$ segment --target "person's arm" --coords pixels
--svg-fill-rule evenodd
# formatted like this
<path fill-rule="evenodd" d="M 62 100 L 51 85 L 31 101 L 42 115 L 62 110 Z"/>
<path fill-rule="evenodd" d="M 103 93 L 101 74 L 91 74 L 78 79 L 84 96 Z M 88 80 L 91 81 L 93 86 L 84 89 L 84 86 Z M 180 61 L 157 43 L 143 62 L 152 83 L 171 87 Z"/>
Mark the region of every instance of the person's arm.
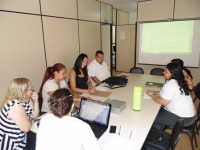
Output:
<path fill-rule="evenodd" d="M 75 77 L 76 79 L 76 74 L 74 70 L 75 69 L 71 69 L 69 74 L 70 86 L 71 90 L 76 93 L 89 93 L 89 90 L 85 89 L 81 89 L 76 87 L 76 81 Z"/>
<path fill-rule="evenodd" d="M 80 102 L 81 101 L 81 97 L 76 93 L 72 91 L 68 86 L 67 88 L 73 96 L 73 101 L 76 102 Z"/>
<path fill-rule="evenodd" d="M 14 121 L 14 123 L 18 126 L 20 130 L 24 132 L 28 132 L 30 129 L 32 125 L 32 118 L 28 118 L 28 117 L 25 110 L 23 106 L 19 104 L 15 105 L 10 109 L 10 110 L 8 114 L 9 118 Z"/>
<path fill-rule="evenodd" d="M 92 83 L 89 77 L 88 76 L 88 81 L 87 82 L 89 93 L 95 93 L 96 90 L 95 87 L 92 86 Z"/>
<path fill-rule="evenodd" d="M 96 84 L 100 85 L 102 82 L 95 76 L 91 76 L 91 78 Z"/>
<path fill-rule="evenodd" d="M 150 96 L 152 97 L 155 102 L 164 106 L 168 105 L 170 102 L 170 100 L 167 100 L 161 97 L 159 97 L 161 96 L 155 93 L 151 90 L 147 90 L 146 93 Z"/>
<path fill-rule="evenodd" d="M 33 112 L 34 112 L 32 116 L 31 117 L 32 119 L 36 119 L 39 115 L 39 107 L 38 94 L 35 92 L 33 92 L 31 96 L 31 101 Z"/>

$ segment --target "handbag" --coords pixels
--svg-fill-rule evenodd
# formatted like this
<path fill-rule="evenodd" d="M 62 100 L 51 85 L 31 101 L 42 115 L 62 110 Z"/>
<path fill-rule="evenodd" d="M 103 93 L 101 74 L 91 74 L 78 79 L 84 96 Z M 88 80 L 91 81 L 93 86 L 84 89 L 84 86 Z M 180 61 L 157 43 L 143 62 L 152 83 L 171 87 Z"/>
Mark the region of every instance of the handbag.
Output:
<path fill-rule="evenodd" d="M 107 83 L 109 88 L 112 89 L 123 87 L 125 87 L 128 82 L 128 79 L 126 77 L 122 76 L 113 76 L 111 77 L 110 77 L 104 80 L 103 82 Z"/>

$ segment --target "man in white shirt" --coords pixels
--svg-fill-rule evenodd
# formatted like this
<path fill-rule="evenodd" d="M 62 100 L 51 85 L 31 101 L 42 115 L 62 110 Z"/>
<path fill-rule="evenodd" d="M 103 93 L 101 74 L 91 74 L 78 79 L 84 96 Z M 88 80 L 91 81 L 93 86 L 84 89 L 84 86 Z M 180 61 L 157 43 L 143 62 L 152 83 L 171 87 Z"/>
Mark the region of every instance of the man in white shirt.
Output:
<path fill-rule="evenodd" d="M 98 50 L 95 55 L 95 59 L 88 65 L 88 73 L 90 77 L 92 80 L 92 84 L 93 86 L 101 84 L 103 80 L 104 80 L 109 77 L 110 77 L 110 71 L 107 65 L 104 61 L 104 55 L 103 51 L 99 50 Z"/>

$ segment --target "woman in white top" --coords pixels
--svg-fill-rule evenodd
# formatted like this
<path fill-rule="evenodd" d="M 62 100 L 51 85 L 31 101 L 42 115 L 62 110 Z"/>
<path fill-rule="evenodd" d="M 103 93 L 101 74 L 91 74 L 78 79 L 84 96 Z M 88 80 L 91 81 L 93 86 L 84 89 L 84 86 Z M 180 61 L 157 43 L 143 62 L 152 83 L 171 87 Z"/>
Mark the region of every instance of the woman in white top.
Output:
<path fill-rule="evenodd" d="M 164 75 L 166 82 L 160 92 L 160 93 L 156 92 L 155 94 L 152 90 L 147 90 L 147 94 L 153 98 L 155 102 L 159 103 L 163 106 L 157 116 L 154 122 L 154 127 L 161 128 L 163 124 L 164 125 L 175 125 L 175 123 L 179 120 L 177 119 L 183 118 L 184 120 L 184 126 L 188 126 L 195 122 L 195 116 L 196 112 L 195 107 L 193 103 L 192 98 L 190 94 L 190 90 L 184 78 L 184 76 L 181 68 L 178 64 L 174 63 L 168 63 L 165 70 Z"/>
<path fill-rule="evenodd" d="M 60 63 L 57 63 L 52 66 L 53 67 L 48 67 L 45 72 L 42 83 L 40 87 L 40 91 L 39 92 L 40 96 L 42 96 L 43 100 L 42 108 L 41 112 L 44 113 L 49 112 L 50 110 L 48 101 L 49 99 L 56 90 L 60 88 L 68 88 L 67 84 L 65 80 L 67 74 L 67 70 L 65 66 L 64 65 Z M 77 96 L 77 97 L 73 99 L 76 101 L 80 101 L 80 98 Z"/>
<path fill-rule="evenodd" d="M 86 123 L 74 117 L 71 117 L 71 112 L 73 108 L 74 104 L 73 101 L 73 97 L 68 89 L 59 89 L 55 91 L 50 99 L 50 109 L 52 113 L 47 115 L 43 116 L 41 120 L 39 129 L 37 133 L 36 150 L 57 150 L 55 149 L 62 150 L 83 150 L 81 149 L 88 150 L 100 150 L 100 147 L 89 125 Z"/>

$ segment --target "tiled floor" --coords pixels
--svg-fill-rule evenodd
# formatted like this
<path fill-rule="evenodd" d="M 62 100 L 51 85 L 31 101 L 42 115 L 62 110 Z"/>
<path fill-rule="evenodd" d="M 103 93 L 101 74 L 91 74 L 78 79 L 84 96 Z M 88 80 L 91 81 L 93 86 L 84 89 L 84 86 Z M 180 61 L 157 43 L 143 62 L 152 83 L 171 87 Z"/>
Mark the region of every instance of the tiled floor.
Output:
<path fill-rule="evenodd" d="M 184 133 L 182 134 L 177 146 L 176 145 L 176 150 L 192 150 L 189 136 L 186 134 Z M 197 140 L 198 148 L 195 147 L 195 142 L 194 145 L 194 150 L 200 150 L 200 135 L 198 137 L 198 135 L 196 136 Z M 113 68 L 113 76 L 115 76 L 123 72 L 116 72 Z M 196 109 L 198 105 L 200 101 L 200 100 L 197 99 L 195 102 L 195 103 Z M 170 133 L 172 131 L 170 130 L 165 130 Z M 200 134 L 200 130 L 199 133 Z M 199 122 L 200 124 L 200 121 Z"/>

